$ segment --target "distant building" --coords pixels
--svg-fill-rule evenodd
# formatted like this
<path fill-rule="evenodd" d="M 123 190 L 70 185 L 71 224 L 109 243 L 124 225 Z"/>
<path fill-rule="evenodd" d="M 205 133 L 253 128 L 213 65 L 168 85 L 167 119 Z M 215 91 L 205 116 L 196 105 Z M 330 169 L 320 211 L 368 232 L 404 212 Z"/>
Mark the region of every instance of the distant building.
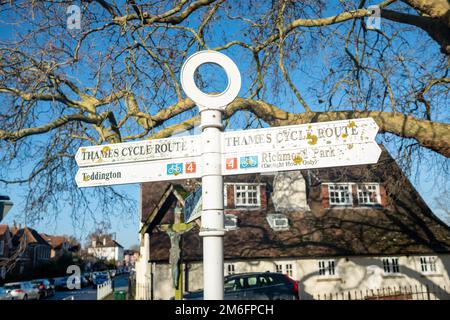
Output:
<path fill-rule="evenodd" d="M 325 294 L 344 294 L 350 290 L 360 291 L 419 286 L 439 286 L 446 289 L 439 292 L 448 299 L 450 260 L 450 228 L 436 217 L 404 175 L 392 157 L 384 150 L 377 164 L 322 169 L 281 172 L 270 174 L 249 174 L 224 177 L 225 228 L 224 247 L 224 274 L 271 271 L 286 274 L 298 281 L 302 299 L 314 299 Z M 194 291 L 203 288 L 202 251 L 202 240 L 199 235 L 200 221 L 187 225 L 182 225 L 184 200 L 201 184 L 195 180 L 182 180 L 171 182 L 145 183 L 141 185 L 142 204 L 141 255 L 136 267 L 137 287 L 148 288 L 142 294 L 138 292 L 138 299 L 168 299 L 173 297 L 178 278 L 181 274 L 183 291 Z M 432 298 L 443 298 L 438 295 Z"/>
<path fill-rule="evenodd" d="M 34 269 L 40 265 L 50 260 L 51 246 L 41 236 L 36 230 L 28 227 L 18 228 L 15 226 L 11 229 L 12 239 L 12 251 L 9 258 L 14 262 L 14 267 L 10 272 L 22 274 L 31 272 Z"/>
<path fill-rule="evenodd" d="M 121 263 L 124 259 L 124 250 L 122 246 L 108 235 L 100 235 L 102 236 L 97 236 L 91 239 L 91 243 L 88 247 L 88 253 L 98 259 L 109 260 L 113 260 L 117 263 Z"/>
<path fill-rule="evenodd" d="M 80 248 L 80 244 L 70 239 L 66 236 L 56 236 L 50 235 L 43 233 L 41 233 L 42 238 L 48 242 L 50 244 L 51 248 L 51 258 L 58 257 L 64 254 L 64 253 L 73 252 L 77 252 Z"/>
<path fill-rule="evenodd" d="M 128 272 L 131 268 L 134 268 L 137 260 L 139 257 L 139 252 L 135 250 L 124 250 L 124 260 L 123 267 L 127 268 Z"/>
<path fill-rule="evenodd" d="M 43 264 L 49 262 L 51 258 L 56 258 L 67 252 L 77 252 L 80 248 L 79 242 L 66 236 L 54 236 L 43 233 L 39 233 L 35 230 L 29 227 L 21 228 L 20 224 L 17 228 L 15 221 L 12 229 L 7 225 L 0 225 L 0 279 L 9 274 L 21 275 L 30 273 Z"/>
<path fill-rule="evenodd" d="M 0 225 L 0 279 L 5 277 L 6 275 L 7 267 L 12 250 L 12 236 L 8 225 L 4 224 L 6 225 Z"/>

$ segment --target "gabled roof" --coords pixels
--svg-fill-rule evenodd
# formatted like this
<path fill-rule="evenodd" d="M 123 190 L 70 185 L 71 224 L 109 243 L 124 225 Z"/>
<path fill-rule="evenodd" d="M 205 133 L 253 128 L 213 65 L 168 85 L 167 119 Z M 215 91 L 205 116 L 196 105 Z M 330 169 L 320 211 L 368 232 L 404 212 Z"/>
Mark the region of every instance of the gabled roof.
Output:
<path fill-rule="evenodd" d="M 100 248 L 102 247 L 106 248 L 115 247 L 119 247 L 124 248 L 119 243 L 108 236 L 100 236 L 95 239 L 95 248 Z M 92 242 L 91 241 L 90 247 L 93 248 L 92 246 Z M 104 239 L 106 240 L 104 243 Z"/>
<path fill-rule="evenodd" d="M 141 221 L 145 223 L 156 210 L 159 210 L 158 206 L 161 206 L 167 196 L 172 193 L 178 197 L 184 199 L 192 192 L 197 188 L 198 184 L 193 178 L 188 180 L 183 180 L 180 184 L 180 181 L 167 181 L 161 182 L 145 183 L 141 184 L 141 195 L 146 195 L 141 197 Z"/>
<path fill-rule="evenodd" d="M 148 228 L 153 228 L 156 224 L 160 222 L 160 218 L 162 218 L 167 209 L 167 205 L 170 206 L 173 201 L 179 201 L 184 207 L 184 201 L 189 194 L 195 189 L 195 183 L 190 183 L 194 180 L 185 180 L 183 184 L 166 182 L 162 183 L 148 184 L 141 184 L 141 194 L 149 195 L 142 202 L 142 210 L 141 221 L 144 223 L 139 233 L 143 233 Z"/>
<path fill-rule="evenodd" d="M 66 236 L 59 236 L 49 235 L 44 233 L 40 233 L 41 237 L 49 243 L 53 250 L 61 249 L 66 242 L 70 250 L 77 249 L 80 247 L 79 243 L 74 243 L 69 240 Z"/>
<path fill-rule="evenodd" d="M 267 210 L 241 210 L 235 209 L 231 212 L 238 217 L 238 229 L 226 232 L 224 240 L 224 251 L 225 259 L 304 258 L 359 255 L 364 256 L 450 253 L 450 228 L 435 216 L 386 150 L 384 150 L 377 164 L 325 169 L 301 171 L 307 186 L 307 195 L 310 211 L 284 212 L 289 219 L 290 229 L 285 231 L 274 231 L 267 222 L 266 214 L 274 212 L 271 196 L 274 176 L 257 174 L 230 176 L 224 177 L 225 182 L 259 182 L 267 184 Z M 327 182 L 378 182 L 385 188 L 387 196 L 387 205 L 383 207 L 333 209 L 324 208 L 321 197 L 322 185 Z M 182 235 L 182 260 L 193 261 L 202 259 L 202 241 L 198 235 L 199 229 L 196 227 Z M 155 229 L 150 238 L 150 261 L 169 261 L 170 241 L 168 235 Z M 171 216 L 169 202 L 160 215 Z M 142 192 L 143 202 L 148 203 L 147 194 Z M 184 181 L 177 181 L 178 185 L 184 187 Z M 147 188 L 144 183 L 143 192 Z"/>
<path fill-rule="evenodd" d="M 40 233 L 41 237 L 49 243 L 52 248 L 52 249 L 56 249 L 61 248 L 63 244 L 66 240 L 64 236 L 54 236 L 43 233 Z"/>
<path fill-rule="evenodd" d="M 41 245 L 50 246 L 50 245 L 47 241 L 43 239 L 39 233 L 35 230 L 31 228 L 27 227 L 20 229 L 17 230 L 13 236 L 12 240 L 13 246 L 16 246 L 20 244 L 23 239 L 25 239 L 27 245 L 28 244 L 37 244 Z"/>

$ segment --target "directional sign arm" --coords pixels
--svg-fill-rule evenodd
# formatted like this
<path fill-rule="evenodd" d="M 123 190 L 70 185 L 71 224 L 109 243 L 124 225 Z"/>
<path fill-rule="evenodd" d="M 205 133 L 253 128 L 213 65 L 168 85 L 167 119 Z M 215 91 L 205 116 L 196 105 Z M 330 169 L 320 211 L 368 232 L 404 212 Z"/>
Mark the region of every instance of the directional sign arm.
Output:
<path fill-rule="evenodd" d="M 230 175 L 344 166 L 376 163 L 382 151 L 374 139 L 379 128 L 373 119 L 367 118 L 304 125 L 245 130 L 222 133 L 222 154 L 217 157 L 222 164 L 222 175 Z M 79 169 L 76 178 L 78 187 L 86 187 L 184 179 L 191 178 L 200 178 L 202 174 L 202 144 L 199 136 L 154 140 L 150 145 L 148 140 L 141 143 L 130 143 L 111 145 L 115 147 L 97 146 L 80 149 L 76 161 L 82 166 L 91 165 Z M 96 160 L 87 160 L 89 151 L 93 154 L 99 150 L 104 156 Z M 116 153 L 123 156 L 133 152 L 137 155 L 129 157 L 112 156 Z"/>
<path fill-rule="evenodd" d="M 143 161 L 149 161 L 169 159 L 173 159 L 199 156 L 201 152 L 200 145 L 201 147 L 200 136 L 187 136 L 183 137 L 149 140 L 103 145 L 83 147 L 79 148 L 75 156 L 75 159 L 79 167 L 94 166 L 101 166 L 111 164 L 127 163 Z"/>
<path fill-rule="evenodd" d="M 79 187 L 88 187 L 127 184 L 147 182 L 175 180 L 201 177 L 201 164 L 198 157 L 192 157 L 190 158 L 156 161 L 108 165 L 96 167 L 88 167 L 79 169 L 76 176 L 76 182 Z"/>

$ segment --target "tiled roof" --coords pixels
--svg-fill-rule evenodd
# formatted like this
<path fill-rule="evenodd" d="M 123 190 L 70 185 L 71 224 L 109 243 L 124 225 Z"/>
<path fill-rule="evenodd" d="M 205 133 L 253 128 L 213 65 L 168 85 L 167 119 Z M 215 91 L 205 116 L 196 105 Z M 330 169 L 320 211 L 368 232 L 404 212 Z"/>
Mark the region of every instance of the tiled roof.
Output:
<path fill-rule="evenodd" d="M 98 237 L 95 240 L 96 247 L 121 247 L 123 248 L 118 242 L 109 237 L 100 237 L 102 236 Z M 103 240 L 106 239 L 105 243 L 104 244 Z M 92 247 L 92 242 L 91 245 Z"/>
<path fill-rule="evenodd" d="M 66 237 L 62 236 L 54 236 L 43 233 L 40 233 L 41 237 L 45 240 L 51 245 L 52 249 L 57 249 L 61 248 L 63 244 L 67 241 Z"/>
<path fill-rule="evenodd" d="M 149 216 L 157 207 L 161 199 L 166 192 L 170 187 L 172 183 L 176 191 L 184 198 L 191 192 L 193 192 L 197 187 L 199 183 L 194 180 L 184 180 L 181 186 L 179 181 L 170 182 L 172 181 L 148 183 L 141 184 L 141 194 L 145 195 L 142 199 L 142 210 L 141 221 L 144 222 L 149 218 Z"/>
<path fill-rule="evenodd" d="M 26 236 L 27 245 L 28 244 L 38 244 L 42 245 L 51 246 L 50 245 L 47 241 L 43 239 L 39 233 L 35 230 L 31 228 L 27 227 L 21 229 L 20 230 L 19 228 L 13 236 L 12 240 L 13 246 L 15 246 L 19 245 L 22 239 Z"/>

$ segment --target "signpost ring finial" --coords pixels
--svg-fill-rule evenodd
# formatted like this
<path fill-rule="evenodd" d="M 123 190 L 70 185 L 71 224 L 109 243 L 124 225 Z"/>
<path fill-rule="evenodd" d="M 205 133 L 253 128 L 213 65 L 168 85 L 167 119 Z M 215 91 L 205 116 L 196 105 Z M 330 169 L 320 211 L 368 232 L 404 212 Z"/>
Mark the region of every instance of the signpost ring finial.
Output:
<path fill-rule="evenodd" d="M 234 100 L 238 94 L 241 86 L 241 78 L 239 70 L 235 63 L 227 56 L 217 51 L 209 50 L 204 50 L 193 54 L 185 61 L 181 69 L 181 85 L 187 96 L 194 101 L 201 111 L 206 109 L 219 110 L 224 110 L 226 106 Z M 224 91 L 218 94 L 208 94 L 201 91 L 194 82 L 194 72 L 202 65 L 208 63 L 212 63 L 218 65 L 224 69 L 228 79 L 228 86 Z"/>

